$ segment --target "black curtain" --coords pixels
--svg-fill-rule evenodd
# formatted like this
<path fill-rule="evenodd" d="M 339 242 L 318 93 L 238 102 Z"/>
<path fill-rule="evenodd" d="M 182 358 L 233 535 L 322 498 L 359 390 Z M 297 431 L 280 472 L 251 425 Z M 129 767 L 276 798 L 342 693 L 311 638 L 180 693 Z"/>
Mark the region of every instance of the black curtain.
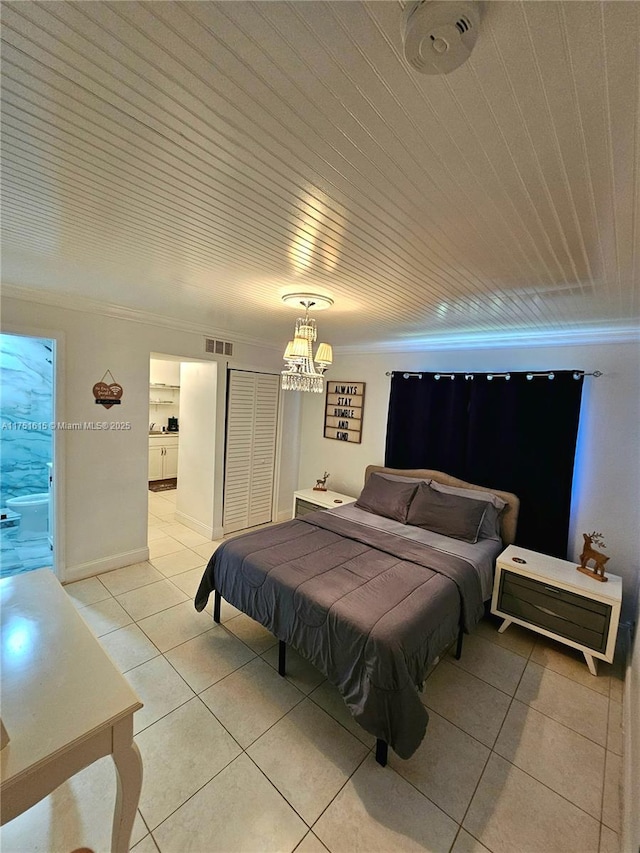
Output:
<path fill-rule="evenodd" d="M 394 373 L 392 377 L 387 430 L 385 465 L 398 468 L 434 468 L 473 483 L 514 492 L 521 500 L 516 542 L 522 546 L 562 558 L 566 558 L 574 459 L 583 381 L 582 373 L 571 371 L 556 371 L 551 379 L 545 375 L 527 379 L 527 373 L 510 373 L 510 379 L 489 374 L 475 374 L 470 380 L 463 374 L 410 374 Z"/>

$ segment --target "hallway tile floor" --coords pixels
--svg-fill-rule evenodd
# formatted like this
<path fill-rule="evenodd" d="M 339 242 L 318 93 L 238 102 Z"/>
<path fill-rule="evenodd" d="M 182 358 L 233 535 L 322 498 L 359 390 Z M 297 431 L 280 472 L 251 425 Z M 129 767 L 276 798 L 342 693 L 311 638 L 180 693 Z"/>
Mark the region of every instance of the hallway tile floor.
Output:
<path fill-rule="evenodd" d="M 599 664 L 599 677 L 590 676 L 582 658 L 571 650 L 514 626 L 499 635 L 496 621 L 487 617 L 466 641 L 460 662 L 448 654 L 429 676 L 422 696 L 431 718 L 424 742 L 408 762 L 390 753 L 389 767 L 379 768 L 373 757 L 374 739 L 353 721 L 337 692 L 316 669 L 290 649 L 286 681 L 277 675 L 277 643 L 269 632 L 224 602 L 221 626 L 212 622 L 211 604 L 199 615 L 191 604 L 207 559 L 218 543 L 204 541 L 174 520 L 175 491 L 149 495 L 149 561 L 66 586 L 67 593 L 145 703 L 135 718 L 136 740 L 143 756 L 144 782 L 132 843 L 135 853 L 293 853 L 416 853 L 422 851 L 468 853 L 612 853 L 619 850 L 622 666 Z M 98 853 L 109 851 L 110 825 L 115 793 L 115 774 L 108 757 L 92 765 L 2 830 L 3 853 L 65 853 L 84 844 Z"/>

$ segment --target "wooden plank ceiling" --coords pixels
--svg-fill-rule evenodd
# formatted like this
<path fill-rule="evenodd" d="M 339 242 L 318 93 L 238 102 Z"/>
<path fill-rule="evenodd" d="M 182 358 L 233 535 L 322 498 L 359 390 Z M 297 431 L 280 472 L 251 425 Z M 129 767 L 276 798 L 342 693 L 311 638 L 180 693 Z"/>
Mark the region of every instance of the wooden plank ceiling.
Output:
<path fill-rule="evenodd" d="M 227 334 L 276 343 L 287 339 L 297 315 L 279 301 L 284 291 L 307 290 L 330 294 L 336 305 L 318 318 L 324 338 L 339 346 L 402 345 L 459 336 L 562 336 L 637 328 L 640 315 L 640 2 L 484 2 L 478 42 L 469 61 L 447 76 L 419 75 L 403 59 L 403 3 L 390 2 L 2 2 L 2 199 L 3 282 L 9 285 L 91 299 Z"/>

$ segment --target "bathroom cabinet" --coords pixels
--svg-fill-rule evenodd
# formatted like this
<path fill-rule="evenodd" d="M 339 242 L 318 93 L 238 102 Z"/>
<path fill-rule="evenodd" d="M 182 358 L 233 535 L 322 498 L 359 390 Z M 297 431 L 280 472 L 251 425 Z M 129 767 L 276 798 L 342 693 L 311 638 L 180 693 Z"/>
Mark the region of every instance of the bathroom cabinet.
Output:
<path fill-rule="evenodd" d="M 149 472 L 148 477 L 149 481 L 173 478 L 177 477 L 178 463 L 178 445 L 179 439 L 177 434 L 166 434 L 155 436 L 149 436 Z"/>

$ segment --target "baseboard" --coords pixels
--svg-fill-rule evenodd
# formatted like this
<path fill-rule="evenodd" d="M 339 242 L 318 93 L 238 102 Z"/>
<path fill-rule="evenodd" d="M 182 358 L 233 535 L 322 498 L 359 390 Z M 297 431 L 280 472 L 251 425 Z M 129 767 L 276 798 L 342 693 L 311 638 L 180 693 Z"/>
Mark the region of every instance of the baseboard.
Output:
<path fill-rule="evenodd" d="M 192 530 L 201 534 L 210 540 L 223 538 L 221 529 L 218 535 L 216 535 L 216 529 L 211 525 L 207 525 L 184 513 L 176 511 L 175 514 L 175 520 Z"/>
<path fill-rule="evenodd" d="M 84 579 L 123 567 L 149 560 L 149 551 L 148 547 L 138 549 L 110 556 L 106 558 L 72 566 L 67 566 L 59 573 L 61 582 L 65 584 Z"/>
<path fill-rule="evenodd" d="M 287 508 L 289 509 L 279 511 L 277 514 L 276 521 L 279 522 L 287 521 L 292 519 L 292 515 L 291 508 Z"/>
<path fill-rule="evenodd" d="M 640 726 L 637 721 L 640 708 L 640 632 L 636 626 L 635 642 L 629 644 L 628 662 L 625 675 L 623 702 L 623 796 L 621 850 L 627 853 L 635 853 L 640 850 L 640 811 L 637 806 L 640 801 Z"/>

